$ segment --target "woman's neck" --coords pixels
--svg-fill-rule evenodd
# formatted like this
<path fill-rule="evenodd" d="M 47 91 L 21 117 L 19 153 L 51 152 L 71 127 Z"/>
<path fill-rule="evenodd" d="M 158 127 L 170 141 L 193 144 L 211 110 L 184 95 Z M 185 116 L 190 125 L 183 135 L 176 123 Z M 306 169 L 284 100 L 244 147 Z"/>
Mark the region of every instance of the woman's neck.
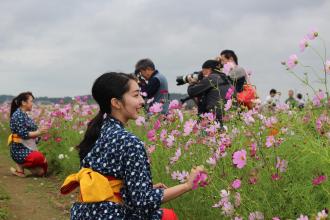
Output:
<path fill-rule="evenodd" d="M 26 114 L 27 110 L 23 107 L 19 107 L 21 111 L 25 112 Z"/>
<path fill-rule="evenodd" d="M 119 121 L 124 125 L 126 125 L 128 120 L 125 119 L 125 117 L 123 117 L 123 115 L 118 112 L 114 111 L 109 115 Z"/>

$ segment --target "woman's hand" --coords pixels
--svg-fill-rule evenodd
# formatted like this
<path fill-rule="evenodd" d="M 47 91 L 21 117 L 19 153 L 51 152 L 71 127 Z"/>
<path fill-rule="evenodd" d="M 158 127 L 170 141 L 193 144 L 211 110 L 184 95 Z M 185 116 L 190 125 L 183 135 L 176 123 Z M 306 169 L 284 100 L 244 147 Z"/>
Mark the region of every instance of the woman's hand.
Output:
<path fill-rule="evenodd" d="M 158 184 L 154 184 L 153 187 L 155 189 L 167 189 L 168 188 L 165 184 L 161 183 L 156 183 Z"/>
<path fill-rule="evenodd" d="M 38 133 L 39 135 L 38 136 L 42 135 L 47 133 L 49 129 L 46 127 L 40 127 L 42 128 L 38 129 Z"/>
<path fill-rule="evenodd" d="M 193 183 L 199 173 L 204 171 L 204 166 L 199 166 L 192 168 L 188 178 L 187 182 L 185 183 L 188 189 L 191 190 L 193 187 Z"/>

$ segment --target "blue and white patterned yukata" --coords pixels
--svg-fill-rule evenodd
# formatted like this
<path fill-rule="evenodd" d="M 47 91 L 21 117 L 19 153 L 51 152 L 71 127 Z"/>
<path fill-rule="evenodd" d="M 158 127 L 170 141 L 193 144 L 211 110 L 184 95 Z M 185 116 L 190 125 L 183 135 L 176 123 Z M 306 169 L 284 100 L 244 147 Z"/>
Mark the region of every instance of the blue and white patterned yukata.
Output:
<path fill-rule="evenodd" d="M 100 136 L 91 150 L 81 162 L 81 167 L 89 168 L 106 176 L 112 176 L 123 181 L 123 187 L 121 191 L 121 195 L 123 200 L 123 204 L 111 202 L 85 203 L 75 202 L 71 210 L 71 219 L 76 220 L 80 219 L 88 220 L 121 219 L 138 220 L 143 219 L 158 220 L 162 218 L 162 211 L 160 207 L 164 192 L 163 189 L 154 189 L 151 177 L 151 173 L 146 151 L 142 142 L 135 136 L 127 131 L 119 121 L 108 116 L 104 119 L 101 131 Z"/>
<path fill-rule="evenodd" d="M 25 139 L 29 139 L 29 132 L 32 132 L 37 130 L 38 128 L 34 121 L 30 118 L 26 112 L 23 112 L 19 107 L 13 114 L 10 120 L 10 126 L 12 134 L 17 134 L 20 138 Z M 10 150 L 11 156 L 14 161 L 19 164 L 23 164 L 28 155 L 33 151 L 21 143 L 18 143 L 12 142 L 11 148 Z"/>

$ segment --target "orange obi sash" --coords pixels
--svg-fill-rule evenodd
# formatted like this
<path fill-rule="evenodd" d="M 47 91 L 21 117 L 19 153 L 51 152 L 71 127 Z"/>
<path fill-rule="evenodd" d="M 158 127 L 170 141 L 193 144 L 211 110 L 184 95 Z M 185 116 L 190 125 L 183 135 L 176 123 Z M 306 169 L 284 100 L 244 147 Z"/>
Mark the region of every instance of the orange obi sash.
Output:
<path fill-rule="evenodd" d="M 67 194 L 71 192 L 80 185 L 80 194 L 79 199 L 78 197 L 79 202 L 89 203 L 94 202 L 100 202 L 109 201 L 117 203 L 122 203 L 122 198 L 120 194 L 120 191 L 123 185 L 123 181 L 117 179 L 113 177 L 107 177 L 89 168 L 82 168 L 78 173 L 72 174 L 67 177 L 62 185 L 60 190 L 61 194 Z"/>
<path fill-rule="evenodd" d="M 22 143 L 22 138 L 21 138 L 16 134 L 10 134 L 8 138 L 7 145 L 8 143 L 8 147 L 11 143 Z"/>

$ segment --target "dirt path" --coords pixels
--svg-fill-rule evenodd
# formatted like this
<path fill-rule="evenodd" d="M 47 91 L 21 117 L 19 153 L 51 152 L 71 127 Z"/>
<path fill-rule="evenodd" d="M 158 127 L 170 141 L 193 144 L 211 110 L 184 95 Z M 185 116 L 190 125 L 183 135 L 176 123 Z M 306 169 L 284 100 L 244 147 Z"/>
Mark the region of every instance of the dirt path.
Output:
<path fill-rule="evenodd" d="M 9 218 L 7 219 L 32 220 L 54 220 L 69 219 L 69 211 L 71 204 L 75 199 L 75 195 L 69 196 L 61 196 L 58 190 L 61 183 L 56 177 L 38 178 L 31 177 L 21 178 L 12 175 L 9 171 L 9 167 L 15 165 L 10 159 L 7 151 L 2 149 L 0 152 L 0 184 L 4 190 L 10 197 L 8 204 Z"/>

